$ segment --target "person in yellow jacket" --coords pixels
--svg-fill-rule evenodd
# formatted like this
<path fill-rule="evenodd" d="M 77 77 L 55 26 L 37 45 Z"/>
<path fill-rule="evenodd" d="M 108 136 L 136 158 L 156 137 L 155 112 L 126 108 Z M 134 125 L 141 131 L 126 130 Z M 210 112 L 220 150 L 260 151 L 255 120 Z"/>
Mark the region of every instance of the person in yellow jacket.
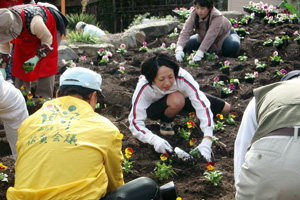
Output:
<path fill-rule="evenodd" d="M 19 135 L 17 145 L 17 151 L 18 159 L 16 163 L 15 170 L 16 175 L 14 187 L 10 187 L 7 192 L 7 200 L 23 200 L 28 199 L 32 200 L 59 199 L 98 199 L 105 197 L 109 193 L 113 191 L 112 195 L 116 195 L 125 190 L 125 192 L 130 191 L 128 195 L 141 195 L 136 199 L 155 199 L 155 195 L 159 195 L 159 188 L 152 179 L 145 177 L 138 178 L 124 185 L 123 175 L 121 166 L 124 159 L 121 150 L 122 146 L 120 133 L 118 129 L 111 121 L 95 112 L 94 111 L 98 97 L 101 93 L 101 88 L 102 79 L 100 75 L 88 69 L 80 67 L 74 67 L 65 71 L 60 78 L 60 86 L 57 92 L 57 98 L 44 103 L 43 107 L 25 120 L 19 128 Z M 145 187 L 147 192 L 141 194 L 135 190 L 141 191 L 141 187 Z M 146 193 L 150 198 L 145 198 Z M 135 199 L 130 197 L 126 199 Z"/>

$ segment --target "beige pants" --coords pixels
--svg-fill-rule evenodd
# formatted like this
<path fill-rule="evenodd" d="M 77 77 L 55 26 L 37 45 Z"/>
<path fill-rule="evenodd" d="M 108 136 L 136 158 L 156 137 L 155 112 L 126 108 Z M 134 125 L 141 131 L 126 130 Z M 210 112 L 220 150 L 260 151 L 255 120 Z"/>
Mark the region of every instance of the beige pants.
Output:
<path fill-rule="evenodd" d="M 35 92 L 35 96 L 38 97 L 42 96 L 43 98 L 44 99 L 53 98 L 55 75 L 47 77 L 44 77 L 37 79 L 37 87 Z M 29 81 L 25 81 L 16 77 L 15 78 L 15 84 L 16 88 L 20 88 L 23 85 L 25 87 L 27 92 L 29 92 L 31 88 L 31 84 Z M 60 45 L 62 37 L 62 35 L 58 30 L 57 35 L 57 40 L 58 46 Z"/>
<path fill-rule="evenodd" d="M 270 137 L 265 137 L 255 142 L 251 148 L 247 153 L 245 158 L 245 162 L 242 167 L 237 184 L 238 188 L 236 195 L 236 200 L 285 200 L 300 199 L 300 138 L 289 136 L 268 136 Z"/>

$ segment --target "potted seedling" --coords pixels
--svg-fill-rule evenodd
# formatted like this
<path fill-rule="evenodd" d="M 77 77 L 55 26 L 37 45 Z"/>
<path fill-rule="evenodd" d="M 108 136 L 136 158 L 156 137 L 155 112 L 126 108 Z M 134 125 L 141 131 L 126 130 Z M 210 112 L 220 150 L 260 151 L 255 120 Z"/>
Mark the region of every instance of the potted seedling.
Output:
<path fill-rule="evenodd" d="M 245 80 L 248 84 L 249 83 L 253 84 L 255 79 L 258 77 L 258 72 L 253 72 L 255 73 L 246 73 L 245 76 Z"/>
<path fill-rule="evenodd" d="M 272 56 L 270 56 L 271 67 L 272 66 L 276 66 L 280 64 L 280 62 L 282 62 L 283 61 L 280 56 L 279 56 L 277 51 L 274 51 Z"/>
<path fill-rule="evenodd" d="M 221 66 L 220 71 L 224 74 L 229 75 L 230 74 L 229 67 L 230 63 L 227 59 L 226 61 L 223 62 L 225 63 L 220 62 Z"/>
<path fill-rule="evenodd" d="M 255 59 L 254 62 L 256 66 L 257 71 L 260 73 L 260 72 L 264 72 L 266 69 L 266 64 L 262 64 L 258 59 Z"/>

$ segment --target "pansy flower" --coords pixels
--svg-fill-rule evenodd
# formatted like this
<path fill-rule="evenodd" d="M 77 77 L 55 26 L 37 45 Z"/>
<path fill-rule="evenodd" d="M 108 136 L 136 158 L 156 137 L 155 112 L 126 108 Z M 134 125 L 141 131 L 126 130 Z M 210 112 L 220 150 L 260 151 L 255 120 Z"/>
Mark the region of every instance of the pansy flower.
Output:
<path fill-rule="evenodd" d="M 221 120 L 225 119 L 224 118 L 222 114 L 218 114 L 215 116 Z"/>
<path fill-rule="evenodd" d="M 214 162 L 210 162 L 206 164 L 208 170 L 211 170 L 209 171 L 213 170 L 213 166 L 216 164 Z"/>
<path fill-rule="evenodd" d="M 126 148 L 125 151 L 125 155 L 128 159 L 129 158 L 132 156 L 133 150 L 132 148 Z"/>
<path fill-rule="evenodd" d="M 232 118 L 236 118 L 237 114 L 236 112 L 232 112 L 231 115 Z"/>
<path fill-rule="evenodd" d="M 120 138 L 123 139 L 124 137 L 124 136 L 121 132 L 120 134 Z"/>
<path fill-rule="evenodd" d="M 0 164 L 0 170 L 4 170 L 8 167 L 6 166 L 1 163 Z"/>
<path fill-rule="evenodd" d="M 167 160 L 168 156 L 169 157 L 168 153 L 163 153 L 165 154 L 161 154 L 160 159 L 163 161 Z"/>
<path fill-rule="evenodd" d="M 189 118 L 193 118 L 195 116 L 195 112 L 190 112 L 189 114 Z"/>
<path fill-rule="evenodd" d="M 190 141 L 190 146 L 193 146 L 194 144 L 197 140 L 196 138 L 192 138 Z"/>
<path fill-rule="evenodd" d="M 190 128 L 194 127 L 195 125 L 193 121 L 191 120 L 190 119 L 187 123 L 187 127 Z"/>
<path fill-rule="evenodd" d="M 33 95 L 30 91 L 27 96 L 28 99 L 32 99 L 33 97 Z"/>

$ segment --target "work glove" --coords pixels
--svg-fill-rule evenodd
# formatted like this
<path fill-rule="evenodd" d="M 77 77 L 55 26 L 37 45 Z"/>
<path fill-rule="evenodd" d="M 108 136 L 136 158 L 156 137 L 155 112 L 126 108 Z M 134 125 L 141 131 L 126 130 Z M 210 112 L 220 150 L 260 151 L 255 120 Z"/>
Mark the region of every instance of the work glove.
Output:
<path fill-rule="evenodd" d="M 0 53 L 0 68 L 4 68 L 4 69 L 8 66 L 10 58 L 10 54 L 5 53 L 1 52 Z"/>
<path fill-rule="evenodd" d="M 150 144 L 154 146 L 155 151 L 159 153 L 167 153 L 167 151 L 171 153 L 173 152 L 173 148 L 172 147 L 167 141 L 156 135 L 153 135 L 153 136 L 150 141 Z"/>
<path fill-rule="evenodd" d="M 183 51 L 183 48 L 180 46 L 179 45 L 176 49 L 175 54 L 176 59 L 178 62 L 182 62 L 184 58 L 184 54 L 185 55 Z"/>
<path fill-rule="evenodd" d="M 211 161 L 211 154 L 212 150 L 211 149 L 212 141 L 211 141 L 208 139 L 204 138 L 201 143 L 202 144 L 200 144 L 196 147 L 200 152 L 203 157 L 209 162 Z"/>
<path fill-rule="evenodd" d="M 24 68 L 25 73 L 32 72 L 36 66 L 36 65 L 39 60 L 38 56 L 33 56 L 35 57 L 28 59 L 30 60 L 25 61 L 23 65 L 23 70 Z"/>
<path fill-rule="evenodd" d="M 204 55 L 204 54 L 201 50 L 197 50 L 196 54 L 193 56 L 193 60 L 194 62 L 198 62 L 201 61 Z"/>
<path fill-rule="evenodd" d="M 47 56 L 53 49 L 52 47 L 45 43 L 42 43 L 38 49 L 36 50 L 36 54 L 40 59 Z"/>

